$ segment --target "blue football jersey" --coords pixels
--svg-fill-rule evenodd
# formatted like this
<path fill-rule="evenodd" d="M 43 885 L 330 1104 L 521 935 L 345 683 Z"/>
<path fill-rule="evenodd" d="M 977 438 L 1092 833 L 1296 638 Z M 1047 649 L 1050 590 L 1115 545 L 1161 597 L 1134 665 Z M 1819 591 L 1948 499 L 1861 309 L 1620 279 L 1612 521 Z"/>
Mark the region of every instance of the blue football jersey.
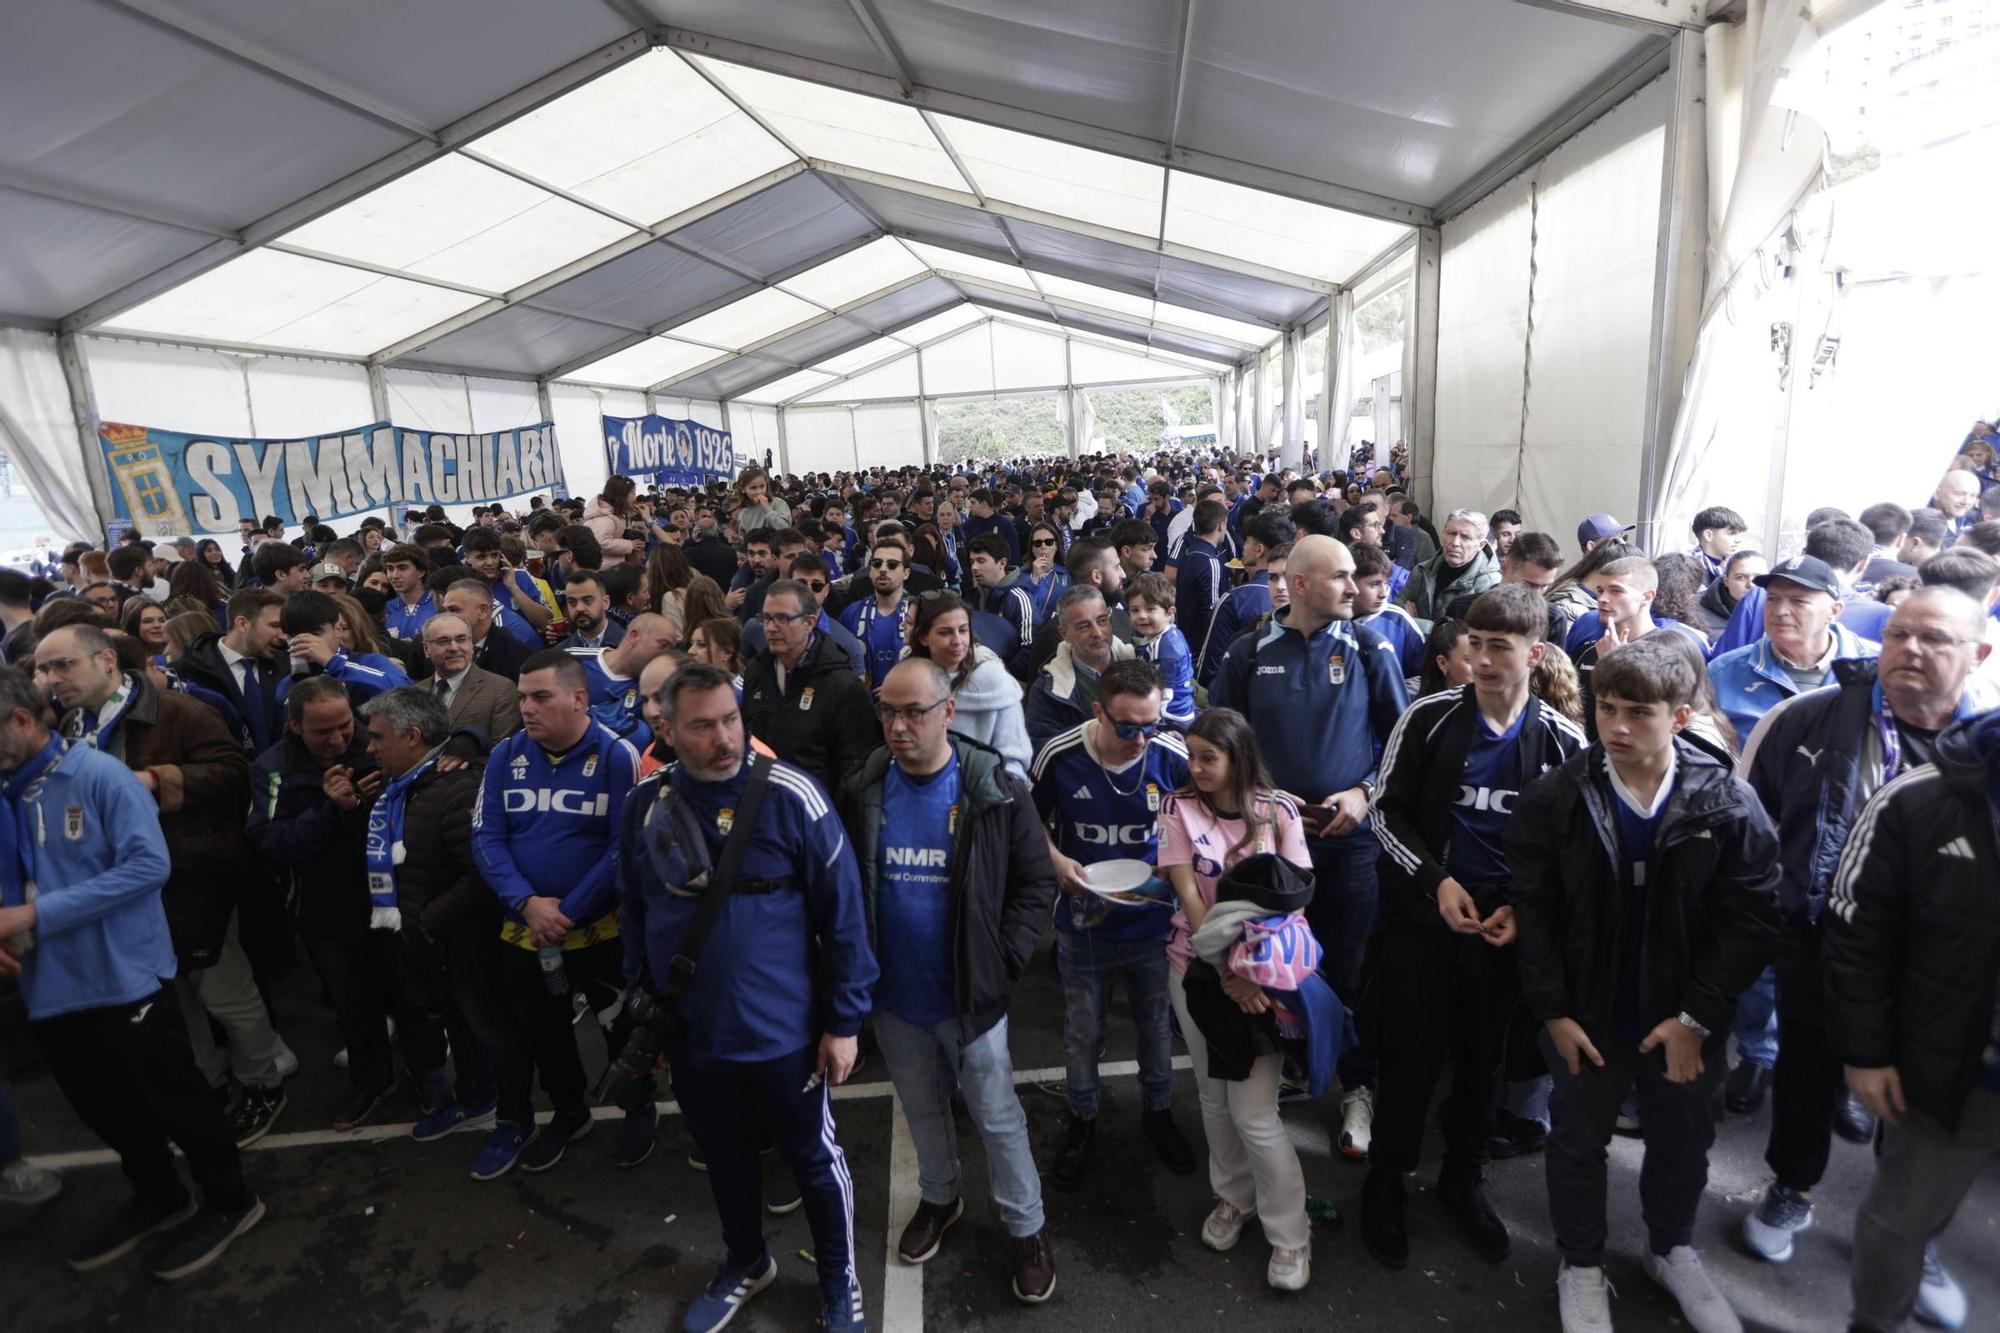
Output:
<path fill-rule="evenodd" d="M 1142 757 L 1120 772 L 1107 772 L 1090 752 L 1084 742 L 1085 723 L 1052 737 L 1037 756 L 1030 781 L 1038 813 L 1052 828 L 1057 849 L 1084 865 L 1129 858 L 1156 864 L 1158 849 L 1157 819 L 1165 796 L 1188 782 L 1187 750 L 1181 736 L 1165 729 L 1155 734 Z M 1125 940 L 1165 938 L 1170 921 L 1170 908 L 1114 905 L 1101 898 L 1062 894 L 1054 907 L 1058 929 L 1091 931 L 1102 938 Z"/>

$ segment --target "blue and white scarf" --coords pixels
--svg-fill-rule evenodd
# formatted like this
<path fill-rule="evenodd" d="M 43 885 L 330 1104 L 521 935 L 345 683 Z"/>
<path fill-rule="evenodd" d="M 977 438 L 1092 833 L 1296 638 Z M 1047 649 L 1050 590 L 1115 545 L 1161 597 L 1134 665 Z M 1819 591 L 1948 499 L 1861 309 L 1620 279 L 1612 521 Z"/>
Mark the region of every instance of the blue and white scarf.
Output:
<path fill-rule="evenodd" d="M 432 751 L 405 774 L 388 782 L 369 813 L 365 854 L 371 910 L 370 929 L 399 930 L 402 924 L 397 902 L 395 870 L 405 859 L 404 824 L 408 796 L 415 783 L 434 768 L 442 747 Z"/>
<path fill-rule="evenodd" d="M 119 758 L 123 758 L 123 747 L 112 745 L 112 737 L 125 712 L 138 692 L 138 686 L 129 673 L 122 677 L 118 687 L 95 714 L 86 708 L 80 716 L 81 732 L 75 739 L 78 743 L 110 753 Z"/>

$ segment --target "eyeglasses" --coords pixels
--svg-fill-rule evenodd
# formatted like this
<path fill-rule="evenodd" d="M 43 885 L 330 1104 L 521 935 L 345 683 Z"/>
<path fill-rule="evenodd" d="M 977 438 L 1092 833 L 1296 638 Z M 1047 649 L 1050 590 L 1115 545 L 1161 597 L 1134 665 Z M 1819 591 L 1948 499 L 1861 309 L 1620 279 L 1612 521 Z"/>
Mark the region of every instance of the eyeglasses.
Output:
<path fill-rule="evenodd" d="M 880 721 L 885 725 L 893 721 L 899 720 L 907 724 L 914 725 L 927 715 L 942 707 L 951 698 L 948 696 L 929 705 L 919 707 L 915 706 L 899 708 L 888 704 L 877 703 L 875 710 Z"/>
<path fill-rule="evenodd" d="M 52 658 L 34 663 L 34 674 L 38 676 L 58 674 L 67 674 L 79 665 L 84 659 L 77 657 L 65 657 L 61 658 Z"/>
<path fill-rule="evenodd" d="M 1058 544 L 1056 538 L 1035 538 L 1030 541 L 1031 548 L 1038 547 L 1052 547 Z"/>
<path fill-rule="evenodd" d="M 787 625 L 815 618 L 818 613 L 805 611 L 786 613 L 766 609 L 762 613 L 762 617 L 767 624 L 776 624 Z"/>
<path fill-rule="evenodd" d="M 870 559 L 869 568 L 877 570 L 894 570 L 903 568 L 904 564 L 900 561 L 875 559 Z"/>
<path fill-rule="evenodd" d="M 1880 640 L 1883 646 L 1903 647 L 1914 641 L 1927 651 L 1943 651 L 1957 645 L 1976 641 L 1970 639 L 1953 636 L 1942 630 L 1915 631 L 1904 628 L 1891 627 L 1882 630 Z"/>
<path fill-rule="evenodd" d="M 1115 734 L 1120 740 L 1129 741 L 1151 738 L 1158 731 L 1158 723 L 1126 723 L 1113 720 L 1111 724 Z"/>
<path fill-rule="evenodd" d="M 473 642 L 469 634 L 462 634 L 449 636 L 445 635 L 433 636 L 427 636 L 424 641 L 428 646 L 468 646 Z"/>

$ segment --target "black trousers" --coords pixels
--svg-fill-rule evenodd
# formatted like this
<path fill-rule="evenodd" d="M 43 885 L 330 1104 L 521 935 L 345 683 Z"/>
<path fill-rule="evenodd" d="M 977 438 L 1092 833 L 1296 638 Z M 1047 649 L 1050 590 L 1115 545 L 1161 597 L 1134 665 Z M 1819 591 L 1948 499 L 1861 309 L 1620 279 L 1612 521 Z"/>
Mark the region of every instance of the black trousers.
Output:
<path fill-rule="evenodd" d="M 1379 935 L 1372 963 L 1363 1022 L 1380 1062 L 1370 1163 L 1406 1173 L 1417 1168 L 1431 1100 L 1448 1055 L 1453 1065 L 1452 1091 L 1442 1111 L 1447 1170 L 1475 1171 L 1487 1161 L 1486 1142 L 1493 1129 L 1493 1090 L 1501 1075 L 1510 1016 L 1520 1000 L 1513 951 L 1428 925 L 1393 925 Z"/>
<path fill-rule="evenodd" d="M 1572 1075 L 1544 1031 L 1540 1041 L 1553 1081 L 1545 1169 L 1558 1252 L 1574 1267 L 1600 1267 L 1606 1242 L 1607 1149 L 1624 1094 L 1637 1083 L 1644 1148 L 1639 1197 L 1652 1251 L 1662 1256 L 1675 1246 L 1690 1244 L 1697 1208 L 1706 1183 L 1708 1150 L 1715 1135 L 1709 1106 L 1725 1072 L 1726 1032 L 1711 1037 L 1702 1049 L 1703 1071 L 1692 1083 L 1674 1083 L 1667 1080 L 1663 1050 L 1640 1054 L 1637 1039 L 1611 1038 L 1597 1044 L 1606 1064 L 1600 1068 L 1585 1060 L 1580 1074 Z"/>
<path fill-rule="evenodd" d="M 120 1157 L 122 1169 L 139 1198 L 162 1208 L 179 1208 L 187 1196 L 169 1144 L 179 1145 L 208 1206 L 232 1214 L 251 1199 L 241 1172 L 240 1155 L 212 1090 L 196 1065 L 174 988 L 165 987 L 137 1003 L 78 1012 L 33 1023 L 33 1030 L 44 1061 L 79 1117 Z"/>
<path fill-rule="evenodd" d="M 586 1107 L 588 1081 L 577 1044 L 575 1014 L 569 995 L 550 995 L 536 951 L 501 942 L 495 942 L 500 990 L 515 1040 L 511 1057 L 499 1065 L 500 1119 L 513 1121 L 532 1105 L 532 1077 L 539 1072 L 541 1086 L 556 1111 L 574 1111 Z M 595 1013 L 611 1007 L 623 992 L 622 945 L 616 938 L 563 953 L 571 990 L 583 993 Z M 629 1028 L 623 1008 L 604 1036 L 609 1054 L 615 1055 Z"/>
<path fill-rule="evenodd" d="M 1844 1065 L 1830 1047 L 1825 1022 L 1824 979 L 1819 950 L 1820 930 L 1801 914 L 1781 928 L 1776 962 L 1779 1051 L 1772 1082 L 1772 1127 L 1765 1157 L 1780 1183 L 1799 1191 L 1809 1191 L 1823 1178 L 1830 1155 L 1835 1098 L 1844 1081 Z"/>
<path fill-rule="evenodd" d="M 397 938 L 392 931 L 368 931 L 360 934 L 334 937 L 301 936 L 303 943 L 330 996 L 339 1033 L 348 1051 L 350 1085 L 358 1092 L 377 1092 L 394 1083 L 392 1050 L 387 1025 L 393 1015 L 404 1037 L 404 1049 L 413 1054 L 422 1044 L 428 1014 L 424 996 L 414 987 L 399 964 Z M 413 1077 L 425 1067 L 413 1057 L 408 1061 Z"/>

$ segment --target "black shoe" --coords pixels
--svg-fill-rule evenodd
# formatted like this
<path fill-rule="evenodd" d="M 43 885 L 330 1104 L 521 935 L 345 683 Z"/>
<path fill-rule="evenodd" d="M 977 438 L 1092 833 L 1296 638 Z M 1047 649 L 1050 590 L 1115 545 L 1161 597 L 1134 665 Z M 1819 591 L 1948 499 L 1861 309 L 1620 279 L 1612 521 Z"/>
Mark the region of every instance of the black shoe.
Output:
<path fill-rule="evenodd" d="M 332 1123 L 336 1130 L 352 1130 L 365 1124 L 377 1114 L 389 1101 L 394 1091 L 393 1085 L 374 1091 L 356 1089 L 347 1097 Z"/>
<path fill-rule="evenodd" d="M 263 1088 L 246 1085 L 228 1115 L 228 1125 L 237 1146 L 242 1149 L 267 1134 L 288 1100 L 282 1086 Z"/>
<path fill-rule="evenodd" d="M 1771 1071 L 1748 1060 L 1741 1060 L 1727 1075 L 1724 1086 L 1725 1106 L 1730 1113 L 1738 1115 L 1752 1115 L 1760 1109 L 1764 1101 L 1771 1077 Z"/>
<path fill-rule="evenodd" d="M 183 1223 L 195 1214 L 197 1205 L 185 1195 L 180 1202 L 169 1206 L 134 1198 L 114 1217 L 97 1227 L 72 1249 L 66 1260 L 74 1271 L 83 1272 L 111 1263 L 128 1253 L 147 1237 Z"/>
<path fill-rule="evenodd" d="M 1510 1240 L 1504 1225 L 1490 1205 L 1482 1176 L 1476 1172 L 1462 1173 L 1448 1170 L 1441 1172 L 1438 1184 L 1438 1199 L 1446 1210 L 1460 1226 L 1476 1252 L 1491 1262 L 1503 1261 L 1509 1254 Z"/>
<path fill-rule="evenodd" d="M 1506 1160 L 1517 1156 L 1539 1152 L 1546 1148 L 1547 1128 L 1538 1121 L 1513 1115 L 1501 1110 L 1496 1117 L 1495 1133 L 1487 1140 L 1488 1157 L 1493 1160 Z"/>
<path fill-rule="evenodd" d="M 196 1273 L 218 1259 L 235 1239 L 250 1230 L 262 1220 L 266 1209 L 260 1198 L 253 1195 L 241 1208 L 227 1214 L 205 1207 L 167 1235 L 153 1270 L 154 1276 L 163 1281 L 175 1281 Z"/>
<path fill-rule="evenodd" d="M 1192 1149 L 1173 1120 L 1170 1110 L 1163 1108 L 1142 1114 L 1142 1128 L 1162 1161 L 1172 1172 L 1183 1175 L 1191 1174 L 1195 1166 L 1195 1159 Z"/>
<path fill-rule="evenodd" d="M 1064 1142 L 1057 1154 L 1053 1167 L 1053 1175 L 1056 1183 L 1063 1188 L 1073 1188 L 1081 1181 L 1094 1145 L 1095 1123 L 1072 1114 L 1068 1117 Z"/>
<path fill-rule="evenodd" d="M 1408 1239 L 1406 1223 L 1406 1196 L 1400 1172 L 1384 1168 L 1371 1168 L 1364 1182 L 1362 1194 L 1362 1238 L 1367 1251 L 1386 1268 L 1399 1270 L 1406 1266 L 1408 1256 Z"/>
<path fill-rule="evenodd" d="M 1834 1132 L 1847 1141 L 1858 1144 L 1872 1143 L 1876 1129 L 1876 1118 L 1854 1095 L 1851 1090 L 1843 1086 L 1837 1095 L 1832 1125 Z"/>

